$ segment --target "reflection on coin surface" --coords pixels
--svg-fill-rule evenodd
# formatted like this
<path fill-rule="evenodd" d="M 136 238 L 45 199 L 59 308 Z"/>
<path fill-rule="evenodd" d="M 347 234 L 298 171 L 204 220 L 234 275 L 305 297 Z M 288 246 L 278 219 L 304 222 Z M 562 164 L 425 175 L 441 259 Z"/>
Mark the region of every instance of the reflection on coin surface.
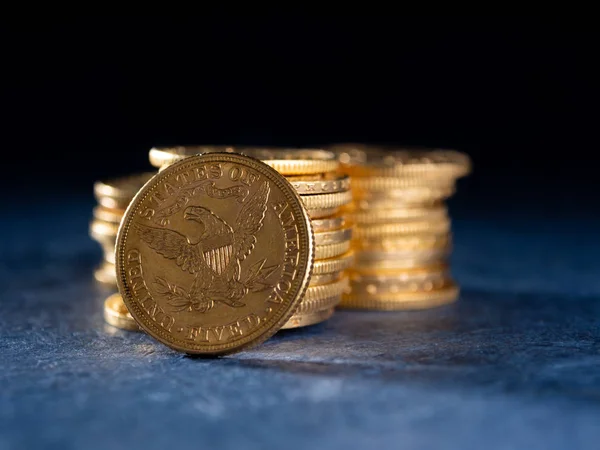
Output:
<path fill-rule="evenodd" d="M 237 154 L 213 153 L 187 158 L 166 168 L 147 183 L 136 196 L 127 210 L 117 237 L 117 275 L 119 289 L 132 316 L 147 333 L 172 348 L 189 353 L 212 355 L 231 353 L 262 342 L 281 328 L 293 314 L 309 284 L 314 248 L 310 220 L 297 193 L 284 177 L 268 166 L 252 158 Z"/>

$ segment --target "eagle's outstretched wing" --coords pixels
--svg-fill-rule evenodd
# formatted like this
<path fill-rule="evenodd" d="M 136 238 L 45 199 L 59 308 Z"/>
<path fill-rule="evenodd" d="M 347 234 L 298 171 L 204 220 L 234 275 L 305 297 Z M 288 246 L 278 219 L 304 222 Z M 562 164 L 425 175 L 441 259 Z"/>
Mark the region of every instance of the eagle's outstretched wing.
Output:
<path fill-rule="evenodd" d="M 270 192 L 270 187 L 268 181 L 264 181 L 260 186 L 252 197 L 246 201 L 244 205 L 238 213 L 235 226 L 234 245 L 233 253 L 238 260 L 244 260 L 252 251 L 256 242 L 256 234 L 262 227 L 267 207 L 267 203 Z"/>
<path fill-rule="evenodd" d="M 155 250 L 160 254 L 169 259 L 175 259 L 177 264 L 182 270 L 187 271 L 193 274 L 200 271 L 205 265 L 203 258 L 196 245 L 190 244 L 185 236 L 173 230 L 157 228 L 139 224 L 134 224 L 135 229 L 137 230 L 142 240 L 151 248 Z"/>

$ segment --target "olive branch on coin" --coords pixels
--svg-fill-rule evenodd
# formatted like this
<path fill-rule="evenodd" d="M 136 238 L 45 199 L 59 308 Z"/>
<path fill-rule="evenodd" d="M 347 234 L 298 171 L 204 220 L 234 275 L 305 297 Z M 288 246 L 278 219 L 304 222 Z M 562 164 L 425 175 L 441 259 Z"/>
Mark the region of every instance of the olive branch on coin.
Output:
<path fill-rule="evenodd" d="M 226 290 L 219 288 L 218 280 L 211 276 L 207 279 L 196 274 L 190 289 L 186 289 L 161 277 L 155 277 L 154 286 L 157 293 L 165 297 L 168 303 L 175 312 L 197 312 L 204 313 L 209 311 L 219 302 L 224 303 L 232 307 L 241 307 L 246 305 L 228 295 Z M 250 268 L 244 280 L 240 280 L 243 286 L 244 294 L 251 292 L 259 292 L 275 286 L 267 279 L 276 272 L 280 265 L 273 265 L 265 267 L 266 257 L 254 263 Z"/>
<path fill-rule="evenodd" d="M 162 295 L 167 299 L 168 304 L 172 306 L 175 312 L 181 312 L 186 311 L 190 312 L 194 311 L 203 313 L 211 310 L 214 306 L 214 300 L 209 300 L 199 287 L 199 277 L 196 276 L 192 285 L 189 290 L 170 282 L 163 278 L 159 277 L 155 278 L 154 286 L 157 292 Z"/>

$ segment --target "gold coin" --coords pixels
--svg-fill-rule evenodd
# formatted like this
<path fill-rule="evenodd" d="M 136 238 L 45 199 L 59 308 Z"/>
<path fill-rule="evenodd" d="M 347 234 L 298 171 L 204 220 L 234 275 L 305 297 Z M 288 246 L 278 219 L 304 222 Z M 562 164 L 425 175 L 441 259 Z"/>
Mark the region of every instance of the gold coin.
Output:
<path fill-rule="evenodd" d="M 342 277 L 343 272 L 331 272 L 333 273 L 317 274 L 319 275 L 312 274 L 309 286 L 315 286 L 328 284 L 334 282 L 339 281 Z"/>
<path fill-rule="evenodd" d="M 110 244 L 112 245 L 106 244 L 102 244 L 103 252 L 104 256 L 104 260 L 109 263 L 114 265 L 116 260 L 115 257 L 115 250 L 114 243 Z"/>
<path fill-rule="evenodd" d="M 337 172 L 326 172 L 322 173 L 302 175 L 286 175 L 286 179 L 292 183 L 296 181 L 318 181 L 333 180 L 339 178 L 341 175 Z"/>
<path fill-rule="evenodd" d="M 218 146 L 192 146 L 188 147 L 152 148 L 149 154 L 151 164 L 156 167 L 163 168 L 183 159 L 199 154 L 218 152 L 226 152 L 244 154 L 263 161 L 283 175 L 300 175 L 317 174 L 336 171 L 339 167 L 339 163 L 331 152 L 315 149 L 277 149 L 246 147 Z"/>
<path fill-rule="evenodd" d="M 385 196 L 385 192 L 380 195 L 372 195 L 367 198 L 360 198 L 355 196 L 352 206 L 347 206 L 355 211 L 394 210 L 401 209 L 416 212 L 420 210 L 432 208 L 438 208 L 442 207 L 448 209 L 438 200 L 415 202 L 405 202 L 400 199 L 392 198 Z"/>
<path fill-rule="evenodd" d="M 399 190 L 407 188 L 435 188 L 449 190 L 454 183 L 454 179 L 438 178 L 433 179 L 425 177 L 398 178 L 382 177 L 375 177 L 359 178 L 355 177 L 353 180 L 353 187 L 358 191 L 378 191 Z"/>
<path fill-rule="evenodd" d="M 113 242 L 117 234 L 119 226 L 119 224 L 96 219 L 91 222 L 90 227 L 90 235 L 93 237 L 97 237 L 101 239 L 105 237 L 108 238 L 113 238 Z"/>
<path fill-rule="evenodd" d="M 337 214 L 340 212 L 340 208 L 323 208 L 319 209 L 307 209 L 307 213 L 308 213 L 310 218 L 313 219 L 329 218 L 331 216 L 339 215 Z"/>
<path fill-rule="evenodd" d="M 352 238 L 352 228 L 344 228 L 338 230 L 319 232 L 314 234 L 314 240 L 316 246 L 335 244 L 348 241 Z"/>
<path fill-rule="evenodd" d="M 110 296 L 105 300 L 104 307 L 104 318 L 107 323 L 118 328 L 131 331 L 140 331 L 140 328 L 129 312 L 120 294 L 117 293 Z"/>
<path fill-rule="evenodd" d="M 419 292 L 430 291 L 442 288 L 451 282 L 447 272 L 431 272 L 420 277 L 404 278 L 392 275 L 382 276 L 352 276 L 350 280 L 350 291 L 357 296 L 364 294 L 374 295 L 389 294 L 394 294 L 406 292 Z"/>
<path fill-rule="evenodd" d="M 318 275 L 344 271 L 351 267 L 354 262 L 354 252 L 350 251 L 343 254 L 343 255 L 327 259 L 315 260 L 313 266 L 313 276 Z"/>
<path fill-rule="evenodd" d="M 449 246 L 452 242 L 451 233 L 433 234 L 428 234 L 422 233 L 420 234 L 415 234 L 397 235 L 389 237 L 370 239 L 355 240 L 353 243 L 355 249 L 363 251 L 390 251 L 392 252 L 405 250 L 424 250 Z"/>
<path fill-rule="evenodd" d="M 327 320 L 334 314 L 335 308 L 331 308 L 321 311 L 314 312 L 309 314 L 296 314 L 291 317 L 288 321 L 281 329 L 290 329 L 302 327 L 316 324 L 321 323 Z"/>
<path fill-rule="evenodd" d="M 276 170 L 283 175 L 287 176 L 319 174 L 338 171 L 340 165 L 334 153 L 318 149 L 295 149 L 240 147 L 235 149 L 246 155 L 253 157 L 262 161 Z"/>
<path fill-rule="evenodd" d="M 372 203 L 377 203 L 383 201 L 388 202 L 392 200 L 398 202 L 409 205 L 414 204 L 418 204 L 438 202 L 448 198 L 455 193 L 455 185 L 439 186 L 420 186 L 408 187 L 401 189 L 388 189 L 380 191 L 366 190 L 361 190 L 353 184 L 352 190 L 355 201 L 369 200 Z"/>
<path fill-rule="evenodd" d="M 231 146 L 177 146 L 173 147 L 168 147 L 152 148 L 149 153 L 150 164 L 157 168 L 163 168 L 183 159 L 200 154 L 220 152 L 219 153 L 225 152 L 230 153 L 237 151 Z"/>
<path fill-rule="evenodd" d="M 139 174 L 123 177 L 107 181 L 97 181 L 94 185 L 94 194 L 99 204 L 107 208 L 120 209 L 125 209 L 135 194 L 155 173 L 142 173 Z"/>
<path fill-rule="evenodd" d="M 354 266 L 357 270 L 372 269 L 400 269 L 420 267 L 441 263 L 447 259 L 451 252 L 451 246 L 438 248 L 421 250 L 385 252 L 381 251 L 363 252 L 356 252 Z"/>
<path fill-rule="evenodd" d="M 98 233 L 90 223 L 90 237 L 100 243 L 104 247 L 110 246 L 114 248 L 116 236 L 107 234 Z"/>
<path fill-rule="evenodd" d="M 335 144 L 328 147 L 327 150 L 332 152 L 337 155 L 338 158 L 343 165 L 344 170 L 347 170 L 348 166 L 353 165 L 360 165 L 366 163 L 367 154 L 369 151 L 368 147 L 364 144 L 352 143 L 344 143 L 342 144 Z"/>
<path fill-rule="evenodd" d="M 97 281 L 108 286 L 112 287 L 116 286 L 115 265 L 106 261 L 104 261 L 94 272 L 94 276 Z"/>
<path fill-rule="evenodd" d="M 407 259 L 418 259 L 440 254 L 445 255 L 449 254 L 451 250 L 451 246 L 447 245 L 441 245 L 436 247 L 402 250 L 390 250 L 386 249 L 357 251 L 355 259 L 357 263 L 371 261 L 375 262 L 382 261 L 391 261 Z"/>
<path fill-rule="evenodd" d="M 326 309 L 332 308 L 339 304 L 342 298 L 342 294 L 340 292 L 339 294 L 324 298 L 314 299 L 315 300 L 304 299 L 300 304 L 298 308 L 295 313 L 296 315 L 301 314 L 309 314 Z"/>
<path fill-rule="evenodd" d="M 405 177 L 415 175 L 421 176 L 428 175 L 457 178 L 469 174 L 471 167 L 471 162 L 468 155 L 454 150 L 380 146 L 368 146 L 357 144 L 339 145 L 331 149 L 337 154 L 345 164 L 344 169 L 353 175 L 362 177 L 371 176 Z"/>
<path fill-rule="evenodd" d="M 349 191 L 328 194 L 306 195 L 301 197 L 305 207 L 309 210 L 321 209 L 338 208 L 352 202 L 352 193 Z"/>
<path fill-rule="evenodd" d="M 341 242 L 334 244 L 324 245 L 320 245 L 315 247 L 315 259 L 319 260 L 331 258 L 341 255 L 349 251 L 351 247 L 351 243 L 348 239 L 348 241 Z"/>
<path fill-rule="evenodd" d="M 348 290 L 349 282 L 348 276 L 336 281 L 328 284 L 315 286 L 310 286 L 307 290 L 302 302 L 303 303 L 314 303 L 334 296 L 339 295 Z"/>
<path fill-rule="evenodd" d="M 103 206 L 98 206 L 93 209 L 93 214 L 94 218 L 99 220 L 99 221 L 112 223 L 119 224 L 125 212 L 125 209 L 119 209 L 107 208 Z"/>
<path fill-rule="evenodd" d="M 349 224 L 346 216 L 340 215 L 341 216 L 327 218 L 323 219 L 318 219 L 312 220 L 312 224 L 314 232 L 317 233 L 326 231 L 337 230 L 345 227 Z"/>
<path fill-rule="evenodd" d="M 215 355 L 231 353 L 264 341 L 284 325 L 294 312 L 308 287 L 314 254 L 313 235 L 309 218 L 297 193 L 283 176 L 260 161 L 235 153 L 208 153 L 203 155 L 189 157 L 162 170 L 136 194 L 123 219 L 117 239 L 117 283 L 126 305 L 134 318 L 147 333 L 172 348 L 189 353 Z"/>
<path fill-rule="evenodd" d="M 380 295 L 372 295 L 356 294 L 352 293 L 344 295 L 339 307 L 343 308 L 358 309 L 383 310 L 391 311 L 394 310 L 416 310 L 427 309 L 455 302 L 458 298 L 459 294 L 459 289 L 455 284 L 450 284 L 438 290 L 419 292 L 414 292 Z"/>
<path fill-rule="evenodd" d="M 412 268 L 390 269 L 355 268 L 347 271 L 348 275 L 352 278 L 356 279 L 358 277 L 363 280 L 373 280 L 390 278 L 399 279 L 403 281 L 421 280 L 433 274 L 448 273 L 449 267 L 447 263 L 443 262 L 435 262 L 437 263 Z"/>
<path fill-rule="evenodd" d="M 352 235 L 358 239 L 373 239 L 382 238 L 405 234 L 419 234 L 423 233 L 430 234 L 442 234 L 450 232 L 450 220 L 439 220 L 435 221 L 421 220 L 414 220 L 395 223 L 379 224 L 374 224 L 367 227 L 355 227 Z"/>
<path fill-rule="evenodd" d="M 350 178 L 347 176 L 337 176 L 333 179 L 309 180 L 292 180 L 288 178 L 292 185 L 300 195 L 309 195 L 333 193 L 344 192 L 350 190 Z"/>
<path fill-rule="evenodd" d="M 440 220 L 449 220 L 447 208 L 442 206 L 427 208 L 402 208 L 383 210 L 355 210 L 348 213 L 348 217 L 358 226 L 373 224 L 400 222 L 407 220 L 427 220 L 431 221 Z"/>

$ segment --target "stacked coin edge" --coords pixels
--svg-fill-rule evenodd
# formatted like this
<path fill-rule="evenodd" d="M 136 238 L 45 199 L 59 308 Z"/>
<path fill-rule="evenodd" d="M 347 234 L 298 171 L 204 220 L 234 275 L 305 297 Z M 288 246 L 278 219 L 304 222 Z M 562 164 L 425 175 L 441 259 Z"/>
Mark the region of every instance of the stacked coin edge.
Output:
<path fill-rule="evenodd" d="M 353 248 L 355 253 L 355 263 L 350 272 L 350 287 L 339 306 L 344 308 L 378 310 L 415 310 L 432 308 L 457 301 L 459 289 L 451 276 L 448 261 L 451 252 L 452 240 L 449 213 L 444 201 L 454 193 L 457 179 L 470 173 L 470 161 L 466 155 L 456 151 L 386 148 L 347 144 L 332 147 L 342 162 L 343 171 L 352 176 L 354 203 L 345 210 L 354 226 Z"/>

